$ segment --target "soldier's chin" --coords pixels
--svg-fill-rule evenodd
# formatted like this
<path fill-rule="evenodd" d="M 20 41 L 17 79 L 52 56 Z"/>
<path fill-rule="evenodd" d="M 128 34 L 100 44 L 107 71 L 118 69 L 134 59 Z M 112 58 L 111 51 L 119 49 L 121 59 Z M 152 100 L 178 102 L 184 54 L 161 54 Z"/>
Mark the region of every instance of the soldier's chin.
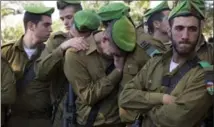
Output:
<path fill-rule="evenodd" d="M 64 28 L 68 31 L 70 31 L 71 28 L 70 27 L 66 27 Z"/>
<path fill-rule="evenodd" d="M 114 58 L 113 57 L 113 55 L 107 53 L 103 53 L 102 56 L 103 56 L 108 59 Z"/>
<path fill-rule="evenodd" d="M 46 42 L 47 41 L 49 37 L 41 39 L 41 42 Z"/>
<path fill-rule="evenodd" d="M 192 51 L 189 49 L 180 49 L 176 51 L 180 56 L 188 56 Z"/>

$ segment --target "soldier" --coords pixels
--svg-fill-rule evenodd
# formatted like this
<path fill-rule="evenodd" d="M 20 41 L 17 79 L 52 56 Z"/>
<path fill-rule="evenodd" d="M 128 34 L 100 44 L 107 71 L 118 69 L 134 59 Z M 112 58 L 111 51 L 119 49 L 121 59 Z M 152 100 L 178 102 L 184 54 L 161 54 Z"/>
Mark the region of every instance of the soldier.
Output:
<path fill-rule="evenodd" d="M 65 95 L 68 83 L 66 77 L 65 78 L 63 71 L 64 57 L 64 53 L 70 46 L 74 47 L 72 49 L 76 51 L 81 50 L 76 46 L 80 44 L 78 41 L 79 37 L 72 38 L 67 41 L 68 37 L 64 35 L 55 35 L 49 39 L 48 43 L 53 43 L 57 44 L 56 49 L 52 51 L 49 55 L 43 55 L 45 54 L 49 47 L 46 48 L 47 50 L 44 51 L 42 55 L 38 61 L 37 60 L 38 64 L 37 76 L 40 81 L 47 82 L 51 83 L 52 87 L 51 86 L 52 89 L 51 93 L 53 96 L 53 103 L 56 109 L 54 110 L 53 117 L 53 126 L 56 127 L 61 127 L 62 119 L 64 95 Z M 73 27 L 78 35 L 82 38 L 87 38 L 91 33 L 91 32 L 95 31 L 99 28 L 100 24 L 100 20 L 98 16 L 94 11 L 90 10 L 82 10 L 84 11 L 79 11 L 75 13 L 74 18 L 74 25 Z M 72 45 L 66 45 L 68 41 Z M 79 43 L 76 45 L 74 45 L 77 41 Z M 85 47 L 83 43 L 82 47 L 82 49 Z"/>
<path fill-rule="evenodd" d="M 203 119 L 209 108 L 211 107 L 212 101 L 211 97 L 206 89 L 206 84 L 209 90 L 210 85 L 213 89 L 213 79 L 209 80 L 205 79 L 206 69 L 212 69 L 207 61 L 202 62 L 197 56 L 195 50 L 200 33 L 200 18 L 204 16 L 199 9 L 198 5 L 189 0 L 185 0 L 178 5 L 171 11 L 169 17 L 171 38 L 173 49 L 165 54 L 157 54 L 154 58 L 150 59 L 147 63 L 137 75 L 137 76 L 127 83 L 120 96 L 119 101 L 120 107 L 129 112 L 137 112 L 143 115 L 142 127 L 158 126 L 165 127 L 191 127 L 200 126 Z M 121 119 L 125 116 L 124 112 L 120 112 Z M 212 93 L 214 91 L 208 91 Z"/>
<path fill-rule="evenodd" d="M 124 85 L 125 84 L 135 76 L 145 64 L 153 55 L 153 54 L 161 52 L 162 53 L 166 52 L 167 50 L 162 42 L 155 39 L 150 35 L 146 33 L 142 33 L 140 29 L 138 27 L 137 30 L 137 43 L 136 47 L 132 52 L 128 54 L 124 67 L 122 79 L 120 82 L 120 91 L 123 89 Z M 110 21 L 114 19 L 114 18 L 118 18 L 122 16 L 120 15 L 125 15 L 127 16 L 128 11 L 127 6 L 121 3 L 111 3 L 109 4 L 104 6 L 99 9 L 98 13 L 100 16 L 102 21 L 105 23 L 105 21 Z M 126 120 L 133 121 L 137 115 L 137 113 L 133 113 L 132 111 L 131 113 L 125 112 L 127 113 L 126 117 L 127 116 Z M 161 10 L 168 9 L 168 8 L 166 3 L 160 5 L 152 11 L 150 9 L 150 12 L 155 12 L 159 10 Z"/>
<path fill-rule="evenodd" d="M 201 25 L 200 23 L 201 31 L 201 35 L 198 41 L 198 43 L 196 47 L 196 50 L 200 59 L 202 60 L 206 60 L 207 61 L 211 64 L 213 65 L 214 63 L 213 45 L 208 43 L 209 42 L 206 42 L 205 38 L 202 31 L 203 28 L 205 23 L 205 1 L 203 0 L 198 0 L 196 1 L 192 0 L 192 2 L 196 3 L 200 9 L 201 11 L 204 15 L 204 17 L 201 17 Z M 176 5 L 176 4 L 181 2 L 184 0 L 176 0 L 174 4 L 175 7 Z M 172 7 L 174 6 L 170 7 L 170 8 L 174 8 Z"/>
<path fill-rule="evenodd" d="M 1 127 L 6 127 L 6 125 L 5 125 L 8 115 L 8 111 L 9 107 L 8 106 L 15 103 L 16 95 L 16 84 L 15 86 L 16 81 L 14 73 L 9 65 L 9 64 L 2 56 L 1 58 Z"/>
<path fill-rule="evenodd" d="M 170 9 L 168 5 L 167 1 L 163 1 L 156 7 L 152 9 L 151 9 L 144 14 L 144 16 L 146 20 L 146 24 L 148 27 L 148 34 L 152 36 L 153 38 L 153 40 L 160 41 L 158 42 L 164 44 L 167 49 L 169 49 L 170 48 L 169 41 L 168 31 L 169 27 L 168 20 L 168 16 L 170 12 Z"/>
<path fill-rule="evenodd" d="M 74 37 L 73 33 L 77 34 L 76 33 L 74 29 L 71 30 L 73 23 L 73 17 L 76 12 L 82 9 L 81 5 L 79 1 L 70 1 L 65 0 L 61 1 L 57 1 L 57 7 L 59 10 L 60 19 L 63 21 L 64 26 L 67 31 L 67 33 L 60 31 L 57 32 L 52 34 L 47 42 L 46 47 L 37 61 L 38 65 L 37 76 L 39 80 L 44 81 L 49 81 L 51 78 L 52 82 L 51 91 L 52 101 L 57 101 L 55 100 L 62 97 L 60 96 L 64 96 L 64 87 L 67 82 L 67 81 L 62 71 L 58 71 L 52 74 L 56 75 L 56 73 L 61 76 L 54 77 L 48 76 L 53 73 L 51 71 L 51 74 L 48 70 L 44 71 L 43 70 L 50 67 L 50 63 L 52 63 L 56 68 L 61 66 L 62 65 L 63 57 L 61 57 L 63 53 L 67 48 L 72 47 L 78 50 L 84 49 L 87 48 L 87 44 L 83 42 L 81 38 L 77 38 L 75 41 L 73 41 L 68 40 Z M 61 59 L 58 61 L 54 59 L 57 59 L 51 56 L 53 56 L 60 56 L 57 58 Z M 59 48 L 60 44 L 64 48 Z M 57 64 L 57 65 L 54 64 L 58 63 Z M 57 62 L 52 62 L 55 61 Z M 52 69 L 54 68 L 49 68 Z M 59 85 L 62 84 L 64 85 Z"/>
<path fill-rule="evenodd" d="M 137 43 L 136 48 L 132 52 L 128 54 L 124 67 L 123 74 L 122 78 L 120 82 L 120 92 L 123 88 L 125 83 L 126 83 L 134 77 L 140 70 L 149 59 L 156 53 L 163 52 L 167 51 L 167 50 L 163 44 L 156 40 L 152 38 L 153 37 L 147 34 L 143 33 L 141 33 L 138 28 L 137 31 Z M 121 14 L 128 15 L 127 12 L 128 11 L 125 11 L 126 13 L 122 12 L 125 10 L 128 10 L 126 6 L 119 5 L 123 3 L 112 3 L 110 4 L 100 8 L 98 12 L 101 18 L 101 20 L 105 19 L 112 20 L 121 16 Z M 129 120 L 134 121 L 135 118 L 137 114 L 137 113 L 130 112 L 132 113 L 126 112 L 128 118 L 125 119 Z"/>
<path fill-rule="evenodd" d="M 36 70 L 38 80 L 42 82 L 47 82 L 50 86 L 51 84 L 50 91 L 52 104 L 54 104 L 54 109 L 52 118 L 53 126 L 61 126 L 61 114 L 57 112 L 62 113 L 62 109 L 58 109 L 58 106 L 65 94 L 65 88 L 68 83 L 67 80 L 64 75 L 62 65 L 63 67 L 63 53 L 67 48 L 72 47 L 78 50 L 86 49 L 88 45 L 81 39 L 83 38 L 78 38 L 71 40 L 69 40 L 75 36 L 79 36 L 73 27 L 73 18 L 75 13 L 83 9 L 82 8 L 80 1 L 59 0 L 61 1 L 57 1 L 57 9 L 59 10 L 59 14 L 61 21 L 62 21 L 67 32 L 58 31 L 58 32 L 52 34 L 47 42 L 46 46 L 42 53 L 40 57 L 37 61 L 38 65 L 37 72 Z"/>
<path fill-rule="evenodd" d="M 129 54 L 126 61 L 124 69 L 123 78 L 121 81 L 121 86 L 133 78 L 142 67 L 153 54 L 157 52 L 164 52 L 167 50 L 163 44 L 158 41 L 157 41 L 147 34 L 139 32 L 137 28 L 137 45 L 133 52 L 129 53 Z M 124 15 L 130 17 L 128 16 L 129 14 L 128 13 L 130 9 L 122 3 L 111 3 L 109 4 L 104 6 L 99 9 L 98 13 L 101 18 L 102 22 L 105 24 L 106 21 L 111 21 L 115 19 L 117 19 Z"/>
<path fill-rule="evenodd" d="M 9 62 L 15 74 L 17 82 L 17 95 L 15 104 L 11 106 L 12 113 L 8 125 L 10 127 L 34 127 L 38 126 L 43 127 L 49 127 L 51 126 L 47 110 L 47 104 L 46 100 L 42 102 L 45 97 L 35 96 L 28 96 L 28 93 L 33 93 L 33 91 L 30 87 L 36 85 L 36 86 L 40 83 L 34 81 L 35 76 L 34 69 L 35 61 L 40 55 L 45 46 L 43 43 L 48 39 L 52 30 L 51 26 L 52 24 L 51 14 L 54 12 L 54 8 L 46 7 L 40 3 L 39 5 L 33 4 L 29 4 L 24 7 L 26 11 L 24 15 L 24 21 L 25 33 L 18 41 L 14 43 L 10 43 L 6 44 L 1 47 L 1 53 L 4 58 Z"/>
<path fill-rule="evenodd" d="M 99 36 L 92 34 L 90 38 L 87 38 L 87 41 L 90 45 L 88 51 L 82 51 L 75 53 L 70 50 L 66 50 L 65 58 L 64 71 L 67 78 L 72 86 L 77 97 L 76 101 L 77 113 L 77 119 L 78 127 L 87 126 L 87 127 L 98 126 L 109 127 L 107 126 L 116 127 L 124 127 L 120 120 L 119 115 L 117 101 L 117 96 L 118 92 L 119 82 L 122 77 L 122 73 L 126 54 L 134 50 L 136 43 L 136 36 L 135 29 L 133 25 L 125 15 L 119 19 L 114 21 L 108 25 L 108 27 L 103 34 L 100 42 Z"/>
<path fill-rule="evenodd" d="M 66 30 L 67 30 L 69 36 L 75 36 L 71 34 L 73 33 L 70 33 L 71 27 L 72 29 L 73 22 L 73 18 L 75 13 L 78 11 L 82 10 L 81 2 L 79 1 L 62 0 L 61 0 L 57 1 L 57 9 L 59 10 L 59 14 L 60 18 L 64 25 L 65 29 Z"/>

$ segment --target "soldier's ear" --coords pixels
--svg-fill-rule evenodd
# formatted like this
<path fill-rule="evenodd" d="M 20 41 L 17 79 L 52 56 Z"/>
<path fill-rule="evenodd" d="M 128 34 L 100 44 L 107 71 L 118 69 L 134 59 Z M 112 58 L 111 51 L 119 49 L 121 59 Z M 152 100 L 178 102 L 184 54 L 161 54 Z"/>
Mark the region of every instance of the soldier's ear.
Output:
<path fill-rule="evenodd" d="M 205 20 L 201 20 L 200 24 L 201 22 L 201 30 L 203 30 L 205 26 Z"/>
<path fill-rule="evenodd" d="M 31 31 L 34 31 L 36 26 L 33 22 L 29 21 L 27 24 L 27 28 Z"/>
<path fill-rule="evenodd" d="M 159 21 L 154 21 L 153 24 L 154 28 L 157 29 L 159 28 L 161 24 L 160 23 Z"/>

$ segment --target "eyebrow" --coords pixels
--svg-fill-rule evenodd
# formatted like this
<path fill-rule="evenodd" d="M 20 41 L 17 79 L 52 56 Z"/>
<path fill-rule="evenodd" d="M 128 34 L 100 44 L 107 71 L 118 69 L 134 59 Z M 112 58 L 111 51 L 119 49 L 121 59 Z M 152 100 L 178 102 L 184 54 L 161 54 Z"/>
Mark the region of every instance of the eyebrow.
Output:
<path fill-rule="evenodd" d="M 51 22 L 46 22 L 43 24 L 50 25 L 53 23 Z"/>
<path fill-rule="evenodd" d="M 175 27 L 185 27 L 189 28 L 192 27 L 196 27 L 197 29 L 197 26 L 191 25 L 192 26 L 180 25 L 175 25 Z"/>

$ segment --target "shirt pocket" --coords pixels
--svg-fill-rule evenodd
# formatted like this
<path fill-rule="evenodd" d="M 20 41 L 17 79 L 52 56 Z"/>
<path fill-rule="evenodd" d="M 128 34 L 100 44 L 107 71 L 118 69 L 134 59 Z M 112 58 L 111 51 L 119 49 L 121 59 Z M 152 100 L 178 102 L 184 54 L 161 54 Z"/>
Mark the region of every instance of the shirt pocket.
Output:
<path fill-rule="evenodd" d="M 134 63 L 130 63 L 132 64 L 127 64 L 124 69 L 124 73 L 127 74 L 134 76 L 140 71 L 138 65 Z"/>

